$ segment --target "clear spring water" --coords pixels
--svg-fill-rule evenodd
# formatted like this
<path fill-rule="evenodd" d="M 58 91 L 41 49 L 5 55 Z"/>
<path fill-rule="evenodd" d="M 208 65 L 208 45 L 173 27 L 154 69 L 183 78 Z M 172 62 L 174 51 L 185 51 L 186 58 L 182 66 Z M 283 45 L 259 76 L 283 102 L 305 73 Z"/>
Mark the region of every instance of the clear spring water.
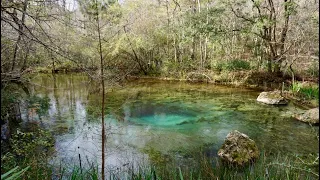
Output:
<path fill-rule="evenodd" d="M 289 118 L 293 112 L 299 112 L 303 110 L 291 104 L 284 106 L 273 106 L 262 104 L 256 101 L 259 92 L 250 89 L 236 88 L 206 84 L 191 84 L 184 82 L 145 80 L 137 80 L 111 88 L 107 85 L 105 122 L 107 127 L 106 158 L 107 167 L 111 169 L 120 166 L 125 166 L 131 163 L 157 161 L 154 157 L 154 152 L 160 153 L 164 157 L 178 157 L 183 160 L 183 156 L 178 154 L 199 151 L 202 146 L 208 155 L 215 156 L 217 151 L 221 146 L 227 134 L 234 129 L 246 134 L 257 143 L 260 150 L 266 152 L 292 154 L 300 154 L 319 153 L 319 142 L 314 131 L 318 132 L 318 127 L 311 128 L 309 125 Z M 55 135 L 56 141 L 55 148 L 56 150 L 52 162 L 78 163 L 80 153 L 83 165 L 93 162 L 100 163 L 101 155 L 101 94 L 97 85 L 89 80 L 85 75 L 75 74 L 50 76 L 49 75 L 38 75 L 33 77 L 31 89 L 33 94 L 42 97 L 50 97 L 50 106 L 46 113 L 41 116 L 24 111 L 23 117 L 25 122 L 36 121 L 51 131 Z"/>

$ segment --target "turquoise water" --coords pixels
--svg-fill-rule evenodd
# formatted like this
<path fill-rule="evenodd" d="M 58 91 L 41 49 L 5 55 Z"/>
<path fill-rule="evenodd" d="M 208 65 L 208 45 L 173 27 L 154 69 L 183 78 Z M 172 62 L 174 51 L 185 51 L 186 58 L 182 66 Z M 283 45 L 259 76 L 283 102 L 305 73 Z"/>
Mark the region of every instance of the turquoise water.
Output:
<path fill-rule="evenodd" d="M 150 153 L 155 151 L 165 156 L 182 158 L 178 153 L 197 152 L 201 149 L 211 156 L 217 156 L 216 152 L 221 146 L 227 134 L 234 129 L 246 134 L 256 142 L 260 151 L 272 153 L 282 153 L 290 155 L 307 155 L 311 153 L 318 153 L 319 149 L 315 131 L 318 132 L 318 127 L 311 128 L 309 125 L 290 118 L 292 113 L 304 111 L 292 104 L 285 106 L 270 106 L 255 101 L 260 92 L 251 89 L 237 88 L 207 84 L 193 84 L 182 82 L 147 80 L 137 80 L 123 84 L 114 86 L 107 86 L 105 123 L 107 128 L 106 157 L 107 166 L 111 169 L 129 163 L 148 162 L 153 161 Z M 100 162 L 101 156 L 101 95 L 99 87 L 84 75 L 74 74 L 58 75 L 54 78 L 50 75 L 36 75 L 32 80 L 31 93 L 41 97 L 48 97 L 50 101 L 50 107 L 45 115 L 41 116 L 36 114 L 31 116 L 26 110 L 23 116 L 25 122 L 36 121 L 48 129 L 55 135 L 56 141 L 55 147 L 56 151 L 52 162 L 78 163 L 78 154 L 81 154 L 84 164 L 91 162 Z"/>

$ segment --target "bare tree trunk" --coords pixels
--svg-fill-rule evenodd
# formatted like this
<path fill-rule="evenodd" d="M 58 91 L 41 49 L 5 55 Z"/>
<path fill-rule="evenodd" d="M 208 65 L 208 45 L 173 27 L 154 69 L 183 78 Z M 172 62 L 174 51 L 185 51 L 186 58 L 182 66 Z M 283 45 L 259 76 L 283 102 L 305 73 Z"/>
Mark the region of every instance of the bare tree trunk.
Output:
<path fill-rule="evenodd" d="M 192 51 L 191 58 L 194 62 L 195 58 L 195 53 L 196 49 L 195 51 L 196 46 L 195 42 L 195 38 L 193 35 L 192 42 Z"/>
<path fill-rule="evenodd" d="M 204 63 L 206 63 L 207 59 L 207 50 L 208 36 L 206 33 L 205 35 L 204 50 Z M 208 24 L 209 18 L 208 20 L 209 16 L 208 18 L 209 4 L 209 0 L 208 0 L 206 6 L 207 11 L 206 18 L 206 25 L 208 25 Z"/>
<path fill-rule="evenodd" d="M 204 68 L 203 67 L 203 60 L 202 45 L 202 38 L 200 34 L 199 39 L 199 45 L 200 59 L 200 69 Z"/>
<path fill-rule="evenodd" d="M 22 67 L 20 71 L 22 72 L 23 71 L 27 68 L 27 62 L 30 50 L 31 46 L 31 41 L 30 43 L 29 41 L 30 45 L 29 43 L 28 46 L 25 48 L 27 48 L 25 54 L 26 52 L 24 59 L 23 58 L 23 63 Z"/>
<path fill-rule="evenodd" d="M 13 71 L 14 70 L 17 58 L 17 54 L 18 50 L 19 46 L 18 48 L 19 45 L 18 45 L 20 42 L 21 38 L 21 34 L 19 34 L 18 38 L 15 45 L 14 53 L 13 58 L 11 71 Z"/>
<path fill-rule="evenodd" d="M 55 61 L 52 53 L 49 49 L 48 52 L 48 53 L 51 58 L 52 62 L 52 74 L 55 74 L 56 72 L 55 65 Z"/>
<path fill-rule="evenodd" d="M 288 13 L 288 6 L 287 4 L 288 0 L 284 0 L 284 12 L 285 22 L 282 29 L 281 34 L 280 40 L 279 55 L 279 59 L 275 63 L 274 72 L 276 73 L 280 73 L 281 71 L 281 63 L 286 59 L 284 55 L 285 44 L 288 28 L 289 23 L 289 19 L 290 15 Z M 291 0 L 288 1 L 291 2 Z"/>
<path fill-rule="evenodd" d="M 135 59 L 139 66 L 142 71 L 143 71 L 144 75 L 145 75 L 149 74 L 147 72 L 140 61 L 140 59 L 139 59 L 137 54 L 134 49 L 130 40 L 127 34 L 127 32 L 125 26 L 123 26 L 124 30 L 125 33 L 128 40 L 130 46 L 134 54 Z"/>
<path fill-rule="evenodd" d="M 199 45 L 200 59 L 200 69 L 204 68 L 203 67 L 203 60 L 202 45 L 202 37 L 200 33 L 199 38 Z M 197 0 L 198 6 L 198 13 L 202 12 L 201 11 L 201 7 L 200 0 Z"/>
<path fill-rule="evenodd" d="M 174 58 L 176 64 L 177 62 L 177 51 L 176 42 L 176 38 L 174 35 L 174 49 L 175 53 L 174 51 Z"/>
<path fill-rule="evenodd" d="M 166 5 L 167 19 L 167 53 L 168 57 L 170 55 L 169 48 L 170 50 L 169 45 L 169 40 L 170 28 L 170 24 L 169 9 L 169 2 L 170 1 L 166 0 Z"/>
<path fill-rule="evenodd" d="M 204 50 L 203 63 L 206 64 L 207 58 L 207 48 L 208 38 L 206 34 L 205 39 L 204 46 Z"/>
<path fill-rule="evenodd" d="M 15 69 L 15 65 L 17 60 L 17 56 L 18 52 L 19 44 L 21 40 L 23 33 L 22 35 L 23 29 L 23 25 L 25 22 L 25 16 L 28 3 L 28 0 L 25 0 L 24 3 L 22 15 L 22 19 L 21 20 L 22 24 L 19 24 L 19 34 L 15 45 L 13 59 L 12 64 L 12 66 L 11 70 L 13 71 Z M 17 13 L 15 9 L 14 8 L 14 13 L 17 18 Z"/>
<path fill-rule="evenodd" d="M 196 40 L 195 34 L 193 34 L 192 39 L 192 49 L 191 58 L 193 61 L 194 62 L 196 57 L 195 56 L 196 48 L 196 44 L 195 40 L 196 42 L 195 38 Z M 195 15 L 196 12 L 196 6 L 197 2 L 195 0 L 194 3 L 192 7 L 192 10 Z"/>
<path fill-rule="evenodd" d="M 99 14 L 98 5 L 96 0 L 96 18 L 98 35 L 99 43 L 99 49 L 101 73 L 102 96 L 101 114 L 102 132 L 102 169 L 101 173 L 102 177 L 103 180 L 105 179 L 105 134 L 104 115 L 104 110 L 105 100 L 104 102 L 105 97 L 105 93 L 104 78 L 104 73 L 103 56 L 102 51 L 101 32 L 100 25 Z"/>

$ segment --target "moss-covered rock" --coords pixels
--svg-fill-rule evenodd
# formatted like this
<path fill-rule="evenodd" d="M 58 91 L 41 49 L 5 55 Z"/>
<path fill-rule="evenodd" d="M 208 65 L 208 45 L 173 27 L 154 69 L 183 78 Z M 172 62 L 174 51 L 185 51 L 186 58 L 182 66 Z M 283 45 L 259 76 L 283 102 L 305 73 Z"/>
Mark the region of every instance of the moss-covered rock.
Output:
<path fill-rule="evenodd" d="M 299 114 L 293 115 L 294 118 L 300 121 L 313 124 L 319 124 L 319 107 L 315 108 L 309 110 L 302 114 Z"/>
<path fill-rule="evenodd" d="M 288 103 L 288 101 L 282 96 L 280 91 L 273 91 L 269 92 L 261 92 L 257 99 L 258 102 L 261 102 L 266 104 L 279 105 L 284 105 Z"/>
<path fill-rule="evenodd" d="M 236 130 L 234 130 L 228 134 L 224 143 L 218 152 L 218 156 L 224 161 L 233 164 L 242 166 L 248 163 L 252 162 L 259 157 L 259 152 L 258 148 L 253 140 L 251 139 L 246 135 Z"/>

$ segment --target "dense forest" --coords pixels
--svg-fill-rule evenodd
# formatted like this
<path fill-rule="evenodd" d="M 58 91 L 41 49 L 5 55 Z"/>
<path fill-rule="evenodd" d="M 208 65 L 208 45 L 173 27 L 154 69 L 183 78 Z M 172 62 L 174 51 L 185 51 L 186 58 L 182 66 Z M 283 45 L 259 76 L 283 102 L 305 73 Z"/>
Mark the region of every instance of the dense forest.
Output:
<path fill-rule="evenodd" d="M 208 76 L 213 80 L 215 72 L 241 70 L 264 71 L 276 74 L 278 73 L 308 77 L 317 77 L 319 48 L 318 44 L 319 16 L 318 1 L 294 1 L 290 0 L 278 1 L 234 1 L 230 0 L 212 1 L 189 0 L 183 1 L 156 1 L 144 0 L 124 1 L 27 1 L 6 1 L 2 2 L 1 34 L 2 38 L 1 68 L 2 74 L 22 74 L 27 72 L 58 71 L 70 71 L 74 70 L 85 71 L 98 69 L 100 62 L 99 44 L 108 75 L 117 74 L 121 76 L 132 75 L 142 75 L 185 78 L 193 72 Z"/>
<path fill-rule="evenodd" d="M 213 83 L 260 88 L 266 90 L 280 89 L 282 94 L 305 108 L 313 108 L 319 105 L 319 87 L 317 83 L 319 79 L 319 0 L 313 0 L 35 0 L 2 0 L 1 5 L 1 141 L 1 159 L 7 166 L 1 165 L 1 175 L 16 167 L 5 160 L 8 156 L 2 153 L 15 149 L 15 162 L 21 162 L 21 152 L 17 150 L 19 135 L 13 133 L 21 121 L 20 104 L 28 96 L 27 102 L 45 109 L 49 107 L 48 100 L 33 95 L 29 88 L 30 82 L 35 74 L 53 74 L 55 83 L 57 74 L 83 73 L 102 87 L 102 114 L 103 121 L 105 105 L 105 95 L 112 87 L 133 79 L 155 79 Z M 27 146 L 31 152 L 38 144 L 45 146 L 53 141 L 46 131 L 33 132 L 42 142 Z M 48 176 L 52 170 L 41 170 L 40 175 Z M 5 131 L 2 125 L 12 122 L 7 128 L 12 131 Z M 151 167 L 150 179 L 157 179 Z M 21 169 L 15 176 L 19 176 L 28 169 Z M 27 161 L 26 165 L 33 164 L 31 158 Z M 34 174 L 24 178 L 34 178 Z M 181 180 L 181 169 L 178 174 Z M 8 140 L 9 135 L 14 142 Z M 139 179 L 138 175 L 131 179 Z M 300 179 L 293 174 L 293 178 Z M 216 176 L 206 175 L 211 178 Z"/>

